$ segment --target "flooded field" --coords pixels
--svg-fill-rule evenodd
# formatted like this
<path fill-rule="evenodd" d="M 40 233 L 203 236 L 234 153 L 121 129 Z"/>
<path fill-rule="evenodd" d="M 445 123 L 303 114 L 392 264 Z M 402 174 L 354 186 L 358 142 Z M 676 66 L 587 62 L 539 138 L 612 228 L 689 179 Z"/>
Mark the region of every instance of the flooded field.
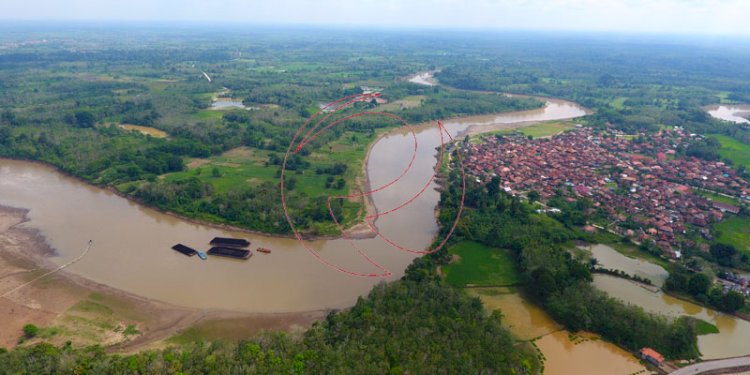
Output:
<path fill-rule="evenodd" d="M 647 311 L 653 312 L 675 317 L 682 315 L 689 315 L 709 322 L 719 327 L 720 333 L 699 336 L 698 341 L 699 347 L 704 359 L 723 358 L 750 354 L 750 322 L 712 310 L 706 309 L 695 304 L 672 297 L 660 292 L 653 292 L 629 281 L 605 275 L 595 275 L 594 284 L 597 288 L 606 292 L 611 296 L 632 304 L 643 307 Z"/>
<path fill-rule="evenodd" d="M 472 295 L 480 298 L 488 310 L 501 310 L 503 315 L 503 324 L 509 327 L 514 334 L 519 338 L 523 340 L 531 340 L 551 333 L 563 329 L 555 322 L 539 307 L 525 300 L 522 296 L 507 288 L 471 288 L 466 290 Z"/>
<path fill-rule="evenodd" d="M 479 297 L 488 310 L 501 310 L 503 317 L 503 324 L 509 326 L 514 335 L 523 340 L 538 339 L 534 342 L 546 357 L 544 375 L 557 374 L 563 375 L 572 374 L 595 375 L 603 374 L 628 375 L 645 369 L 634 356 L 612 344 L 596 339 L 589 335 L 575 336 L 564 330 L 557 324 L 540 308 L 527 301 L 520 295 L 506 288 L 473 288 L 467 289 L 470 294 Z"/>
<path fill-rule="evenodd" d="M 661 287 L 664 283 L 669 275 L 667 271 L 660 266 L 640 259 L 630 258 L 618 252 L 610 246 L 598 244 L 587 248 L 591 251 L 592 255 L 598 262 L 598 266 L 608 269 L 614 269 L 623 271 L 630 275 L 636 275 L 651 280 L 654 285 Z"/>
<path fill-rule="evenodd" d="M 570 374 L 587 375 L 599 375 L 603 374 L 620 375 L 634 374 L 646 369 L 640 364 L 639 360 L 628 352 L 612 344 L 596 339 L 592 339 L 588 336 L 574 336 L 572 341 L 567 331 L 559 331 L 542 338 L 535 342 L 546 358 L 544 375 L 566 375 Z"/>

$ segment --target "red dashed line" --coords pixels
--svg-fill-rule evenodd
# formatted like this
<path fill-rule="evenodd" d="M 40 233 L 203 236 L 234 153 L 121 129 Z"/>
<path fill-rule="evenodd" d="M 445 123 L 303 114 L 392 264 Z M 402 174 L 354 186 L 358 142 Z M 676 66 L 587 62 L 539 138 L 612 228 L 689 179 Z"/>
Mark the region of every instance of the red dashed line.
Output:
<path fill-rule="evenodd" d="M 416 158 L 418 147 L 415 129 L 400 117 L 391 113 L 381 112 L 361 112 L 346 116 L 318 129 L 328 119 L 334 114 L 349 107 L 355 103 L 379 96 L 375 94 L 363 94 L 348 96 L 330 103 L 325 106 L 299 127 L 292 140 L 285 155 L 282 165 L 280 182 L 281 198 L 285 216 L 296 238 L 307 251 L 317 260 L 329 268 L 351 276 L 366 277 L 388 277 L 393 273 L 366 255 L 364 251 L 358 246 L 356 241 L 347 236 L 333 212 L 331 205 L 332 199 L 348 199 L 366 197 L 390 187 L 401 179 L 412 167 Z M 403 171 L 394 179 L 374 189 L 361 193 L 342 196 L 334 196 L 328 197 L 327 204 L 329 212 L 336 226 L 341 232 L 343 237 L 357 252 L 363 259 L 381 271 L 380 273 L 365 273 L 355 272 L 335 264 L 325 259 L 315 250 L 310 247 L 295 227 L 288 211 L 284 186 L 284 178 L 288 159 L 291 153 L 297 153 L 319 135 L 332 127 L 352 119 L 369 115 L 375 115 L 388 117 L 397 121 L 408 128 L 413 140 L 413 151 L 409 162 Z M 464 207 L 466 184 L 464 166 L 460 154 L 457 152 L 457 160 L 462 174 L 462 192 L 459 210 L 450 230 L 441 243 L 431 250 L 416 250 L 404 247 L 382 234 L 373 223 L 380 217 L 395 213 L 406 207 L 423 194 L 437 177 L 437 168 L 423 187 L 414 195 L 402 203 L 386 211 L 365 217 L 365 221 L 377 236 L 393 247 L 403 251 L 418 254 L 430 254 L 442 249 L 453 234 L 457 226 Z M 445 134 L 453 142 L 453 138 L 440 121 L 437 122 L 441 142 L 438 166 L 442 164 L 445 151 Z M 300 137 L 306 128 L 325 111 L 334 108 L 314 124 L 307 132 L 304 137 Z"/>

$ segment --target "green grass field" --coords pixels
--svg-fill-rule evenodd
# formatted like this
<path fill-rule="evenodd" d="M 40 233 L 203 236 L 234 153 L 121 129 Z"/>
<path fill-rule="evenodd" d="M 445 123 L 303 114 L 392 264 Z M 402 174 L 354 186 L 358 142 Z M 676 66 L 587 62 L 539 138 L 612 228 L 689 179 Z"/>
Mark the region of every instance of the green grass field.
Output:
<path fill-rule="evenodd" d="M 350 141 L 351 134 L 347 134 L 331 144 L 329 149 L 319 150 L 310 154 L 306 159 L 312 166 L 303 173 L 297 173 L 293 171 L 287 171 L 287 177 L 297 179 L 296 189 L 312 197 L 318 196 L 324 193 L 330 195 L 347 193 L 349 188 L 361 171 L 367 145 L 372 139 L 362 139 L 361 135 L 357 142 Z M 278 183 L 279 178 L 276 174 L 280 167 L 276 165 L 265 165 L 269 158 L 270 151 L 241 147 L 210 158 L 189 160 L 187 170 L 180 172 L 172 173 L 162 176 L 167 181 L 174 181 L 181 180 L 191 177 L 196 177 L 203 181 L 211 184 L 218 192 L 225 192 L 242 185 L 258 185 L 266 181 Z M 347 170 L 343 177 L 347 182 L 347 186 L 343 189 L 325 188 L 327 175 L 319 175 L 315 173 L 316 168 L 332 165 L 334 163 L 343 163 L 347 165 Z M 218 178 L 213 172 L 214 168 L 220 172 Z"/>
<path fill-rule="evenodd" d="M 442 267 L 447 282 L 454 286 L 463 287 L 469 285 L 506 286 L 518 284 L 520 279 L 511 255 L 507 250 L 492 248 L 474 242 L 464 241 L 449 248 L 449 253 L 460 258 L 452 264 Z"/>
<path fill-rule="evenodd" d="M 701 196 L 712 201 L 733 205 L 737 205 L 740 203 L 736 199 L 704 191 L 693 189 L 693 193 L 699 196 Z"/>
<path fill-rule="evenodd" d="M 285 175 L 287 180 L 296 179 L 294 193 L 309 197 L 348 195 L 351 189 L 355 187 L 361 174 L 367 146 L 375 139 L 375 135 L 368 137 L 357 133 L 357 139 L 352 138 L 355 133 L 345 132 L 340 138 L 330 143 L 324 148 L 313 152 L 304 158 L 311 166 L 305 170 L 296 171 L 288 170 Z M 246 186 L 258 186 L 267 182 L 277 185 L 279 181 L 278 172 L 280 165 L 267 165 L 271 151 L 245 147 L 240 147 L 216 156 L 203 159 L 190 159 L 185 161 L 188 167 L 185 171 L 166 174 L 160 177 L 165 181 L 172 182 L 195 177 L 203 182 L 211 184 L 217 193 L 225 193 Z M 329 167 L 336 163 L 342 163 L 348 166 L 344 175 L 332 176 L 336 180 L 343 179 L 347 182 L 343 188 L 326 187 L 329 174 L 316 174 L 317 167 Z M 360 203 L 345 201 L 342 224 L 346 226 L 357 221 L 365 214 Z M 335 225 L 331 223 L 322 223 L 316 226 L 318 233 L 329 234 L 336 234 Z M 121 185 L 119 189 L 126 189 L 128 185 Z M 218 218 L 209 217 L 204 219 L 218 220 Z M 277 152 L 278 156 L 283 158 L 283 153 Z"/>
<path fill-rule="evenodd" d="M 629 98 L 625 97 L 617 97 L 610 102 L 610 106 L 611 106 L 616 109 L 624 109 L 625 105 L 624 106 L 625 101 Z"/>
<path fill-rule="evenodd" d="M 718 327 L 706 321 L 699 319 L 694 319 L 695 324 L 695 328 L 698 335 L 702 335 L 715 334 L 720 333 Z"/>
<path fill-rule="evenodd" d="M 727 158 L 733 161 L 736 166 L 743 165 L 750 168 L 750 145 L 744 143 L 725 135 L 714 134 L 709 136 L 716 138 L 720 142 L 722 146 L 719 152 L 722 158 Z"/>
<path fill-rule="evenodd" d="M 408 96 L 396 101 L 382 105 L 378 107 L 379 110 L 388 111 L 398 111 L 402 109 L 414 108 L 421 106 L 422 102 L 427 96 L 421 95 L 414 95 L 412 96 Z"/>
<path fill-rule="evenodd" d="M 718 242 L 735 246 L 740 251 L 750 254 L 750 218 L 735 216 L 721 222 L 714 227 L 720 234 L 718 238 Z"/>
<path fill-rule="evenodd" d="M 549 122 L 545 122 L 535 125 L 518 129 L 523 134 L 534 138 L 547 137 L 552 136 L 575 127 L 574 123 L 566 121 L 551 121 Z"/>

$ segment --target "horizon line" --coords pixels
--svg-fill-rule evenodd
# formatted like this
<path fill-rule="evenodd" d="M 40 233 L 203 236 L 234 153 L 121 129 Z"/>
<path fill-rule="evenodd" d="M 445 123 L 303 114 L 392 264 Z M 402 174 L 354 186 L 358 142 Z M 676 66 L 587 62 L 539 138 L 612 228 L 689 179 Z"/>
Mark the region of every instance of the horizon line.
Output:
<path fill-rule="evenodd" d="M 118 19 L 24 19 L 4 18 L 0 17 L 0 29 L 18 25 L 37 25 L 44 24 L 50 26 L 90 26 L 103 27 L 126 26 L 148 26 L 154 28 L 167 28 L 177 26 L 199 26 L 219 28 L 242 28 L 247 29 L 274 28 L 331 30 L 329 29 L 396 31 L 426 32 L 433 31 L 454 31 L 472 33 L 519 33 L 523 32 L 538 33 L 559 33 L 594 36 L 614 35 L 625 36 L 697 37 L 710 38 L 727 38 L 750 39 L 750 33 L 727 33 L 717 32 L 707 33 L 675 31 L 671 32 L 648 30 L 637 30 L 568 28 L 510 27 L 492 27 L 482 26 L 474 27 L 463 25 L 450 26 L 430 25 L 396 25 L 374 24 L 322 23 L 276 22 L 253 22 L 233 20 L 222 21 L 216 20 L 154 20 Z"/>

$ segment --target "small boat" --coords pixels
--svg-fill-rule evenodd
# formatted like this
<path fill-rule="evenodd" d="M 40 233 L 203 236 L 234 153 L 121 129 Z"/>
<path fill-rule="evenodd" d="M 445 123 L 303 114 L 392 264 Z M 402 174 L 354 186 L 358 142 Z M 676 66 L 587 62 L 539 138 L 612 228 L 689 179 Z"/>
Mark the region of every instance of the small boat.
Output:
<path fill-rule="evenodd" d="M 202 260 L 207 260 L 207 256 L 206 253 L 205 253 L 201 251 L 198 252 L 197 253 L 198 257 Z"/>
<path fill-rule="evenodd" d="M 261 247 L 256 250 L 257 251 L 263 253 L 269 254 L 270 252 L 271 254 L 271 250 L 267 248 Z"/>

